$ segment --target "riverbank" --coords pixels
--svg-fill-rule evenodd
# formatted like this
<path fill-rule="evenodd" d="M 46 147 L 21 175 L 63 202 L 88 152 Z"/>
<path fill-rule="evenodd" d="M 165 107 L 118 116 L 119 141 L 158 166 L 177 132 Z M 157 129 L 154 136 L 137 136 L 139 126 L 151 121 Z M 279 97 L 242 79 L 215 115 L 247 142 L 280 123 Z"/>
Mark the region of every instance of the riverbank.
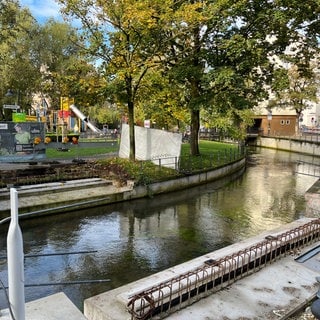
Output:
<path fill-rule="evenodd" d="M 118 180 L 108 180 L 100 178 L 93 178 L 72 180 L 50 183 L 22 186 L 17 187 L 19 200 L 19 214 L 21 218 L 37 217 L 50 214 L 63 213 L 85 208 L 153 196 L 159 194 L 167 193 L 176 191 L 207 183 L 231 175 L 235 178 L 241 175 L 245 169 L 246 160 L 244 158 L 219 167 L 214 170 L 186 176 L 175 179 L 143 185 L 135 185 L 133 181 L 127 181 L 126 185 L 118 184 Z M 10 197 L 9 188 L 2 188 L 0 191 L 0 219 L 5 219 L 10 213 Z"/>

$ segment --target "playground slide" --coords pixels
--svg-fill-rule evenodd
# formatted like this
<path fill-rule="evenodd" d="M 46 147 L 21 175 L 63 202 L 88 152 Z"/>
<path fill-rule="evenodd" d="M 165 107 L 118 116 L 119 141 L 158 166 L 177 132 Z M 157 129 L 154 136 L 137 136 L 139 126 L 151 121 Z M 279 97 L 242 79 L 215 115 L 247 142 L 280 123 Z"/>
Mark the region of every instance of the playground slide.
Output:
<path fill-rule="evenodd" d="M 70 109 L 80 120 L 84 121 L 91 130 L 96 133 L 102 133 L 102 131 L 93 125 L 83 113 L 74 105 L 70 105 Z"/>

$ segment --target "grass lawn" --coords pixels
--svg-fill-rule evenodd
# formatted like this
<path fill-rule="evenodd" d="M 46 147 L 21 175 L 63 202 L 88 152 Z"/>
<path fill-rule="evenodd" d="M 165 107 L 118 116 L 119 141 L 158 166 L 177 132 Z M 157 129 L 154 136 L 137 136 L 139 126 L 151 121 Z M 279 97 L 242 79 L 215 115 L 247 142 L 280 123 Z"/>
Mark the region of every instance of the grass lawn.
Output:
<path fill-rule="evenodd" d="M 209 155 L 225 152 L 225 150 L 234 150 L 238 148 L 237 144 L 223 143 L 214 141 L 200 140 L 199 144 L 200 154 L 204 156 L 211 156 Z M 181 156 L 189 156 L 190 152 L 190 144 L 188 143 L 186 144 L 182 144 L 181 149 Z"/>
<path fill-rule="evenodd" d="M 183 144 L 181 149 L 180 170 L 183 171 L 190 172 L 203 171 L 227 163 L 231 162 L 239 157 L 238 152 L 238 145 L 234 144 L 217 142 L 213 141 L 209 141 L 201 140 L 199 143 L 200 156 L 190 156 L 190 144 Z"/>
<path fill-rule="evenodd" d="M 64 145 L 64 149 L 47 148 L 46 155 L 48 159 L 55 159 L 53 158 L 62 159 L 66 158 L 66 159 L 82 157 L 93 157 L 96 155 L 100 155 L 117 152 L 118 150 L 118 144 L 111 145 L 97 146 L 93 142 L 92 147 L 84 147 L 77 145 L 68 144 Z M 237 145 L 212 141 L 201 140 L 199 143 L 199 147 L 201 156 L 206 158 L 220 155 L 224 155 L 227 151 L 228 154 L 230 151 L 237 150 Z M 181 145 L 181 157 L 186 159 L 190 159 L 190 144 L 185 143 Z M 195 161 L 197 158 L 199 161 L 199 157 L 195 157 Z"/>
<path fill-rule="evenodd" d="M 46 157 L 49 159 L 69 159 L 85 157 L 92 157 L 104 154 L 113 153 L 118 151 L 118 146 L 119 145 L 115 144 L 113 145 L 103 146 L 83 147 L 79 147 L 79 145 L 70 145 L 72 146 L 67 145 L 66 144 L 65 149 L 59 149 L 47 148 L 46 153 Z"/>

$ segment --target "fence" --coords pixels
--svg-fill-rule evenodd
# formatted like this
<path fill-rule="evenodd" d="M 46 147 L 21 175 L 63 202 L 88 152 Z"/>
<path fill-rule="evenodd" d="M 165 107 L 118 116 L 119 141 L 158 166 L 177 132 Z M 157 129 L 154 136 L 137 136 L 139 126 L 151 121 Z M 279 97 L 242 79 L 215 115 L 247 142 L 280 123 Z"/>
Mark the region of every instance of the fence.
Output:
<path fill-rule="evenodd" d="M 297 161 L 296 169 L 296 173 L 299 174 L 316 177 L 320 178 L 320 164 L 312 163 L 304 161 L 298 160 L 300 161 Z"/>
<path fill-rule="evenodd" d="M 216 260 L 211 259 L 204 261 L 202 266 L 161 283 L 143 291 L 137 293 L 130 297 L 128 302 L 127 307 L 132 319 L 146 320 L 157 316 L 157 319 L 162 318 L 173 312 L 194 302 L 230 284 L 240 278 L 255 272 L 276 260 L 299 249 L 308 244 L 318 241 L 320 236 L 320 219 L 317 219 L 296 228 L 275 236 L 267 236 L 264 241 L 259 242 L 253 246 Z"/>
<path fill-rule="evenodd" d="M 193 156 L 189 155 L 177 157 L 168 157 L 153 159 L 152 162 L 157 165 L 160 170 L 163 168 L 171 168 L 183 174 L 189 174 L 196 173 L 202 171 L 209 170 L 231 163 L 240 159 L 244 157 L 246 153 L 246 149 L 242 146 L 238 146 L 238 148 L 227 148 L 208 155 L 201 154 L 197 156 Z M 141 161 L 141 173 L 143 174 L 145 163 L 150 161 Z"/>
<path fill-rule="evenodd" d="M 318 134 L 310 132 L 311 133 L 303 133 L 295 135 L 291 135 L 289 136 L 278 134 L 280 135 L 275 134 L 265 135 L 261 135 L 262 137 L 277 138 L 285 139 L 290 140 L 295 140 L 303 142 L 307 142 L 320 143 L 320 134 Z"/>

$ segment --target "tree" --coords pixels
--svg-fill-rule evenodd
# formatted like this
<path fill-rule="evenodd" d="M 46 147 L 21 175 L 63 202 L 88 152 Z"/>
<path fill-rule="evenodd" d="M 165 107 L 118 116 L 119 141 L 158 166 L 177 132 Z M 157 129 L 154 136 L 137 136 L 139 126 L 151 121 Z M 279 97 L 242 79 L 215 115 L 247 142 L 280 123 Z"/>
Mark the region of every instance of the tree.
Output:
<path fill-rule="evenodd" d="M 242 130 L 240 123 L 247 118 L 248 113 L 243 111 L 250 109 L 261 100 L 268 97 L 267 86 L 273 79 L 273 65 L 269 58 L 273 55 L 283 54 L 288 46 L 299 38 L 304 31 L 306 39 L 297 51 L 297 58 L 307 56 L 310 46 L 316 47 L 318 43 L 316 39 L 319 22 L 319 7 L 316 0 L 306 3 L 282 1 L 214 1 L 181 1 L 173 5 L 172 16 L 173 23 L 168 27 L 168 37 L 172 38 L 170 48 L 166 47 L 164 55 L 167 56 L 168 66 L 178 81 L 185 86 L 186 97 L 191 115 L 191 154 L 199 154 L 198 143 L 197 145 L 200 112 L 202 108 L 209 108 L 207 113 L 221 118 L 220 124 L 231 127 L 235 125 Z M 234 121 L 223 121 L 226 117 Z"/>
<path fill-rule="evenodd" d="M 279 69 L 277 77 L 273 84 L 273 90 L 275 93 L 275 98 L 272 103 L 276 106 L 295 109 L 296 114 L 296 133 L 299 133 L 299 120 L 301 117 L 304 110 L 311 107 L 313 103 L 317 103 L 319 100 L 318 95 L 319 79 L 318 68 L 313 63 L 310 72 L 306 72 L 306 70 L 299 70 L 298 65 L 292 65 L 287 69 Z"/>
<path fill-rule="evenodd" d="M 36 38 L 38 26 L 29 11 L 20 7 L 18 1 L 7 0 L 0 3 L 0 76 L 2 80 L 0 86 L 0 94 L 3 103 L 16 103 L 20 106 L 22 111 L 27 111 L 31 105 L 33 89 L 37 86 L 37 82 L 40 76 L 40 71 L 37 67 L 34 54 L 33 47 L 34 39 Z M 9 88 L 14 94 L 10 101 L 5 95 Z"/>
<path fill-rule="evenodd" d="M 143 124 L 144 119 L 149 119 L 153 127 L 158 128 L 164 128 L 167 130 L 177 130 L 181 132 L 186 131 L 186 123 L 189 123 L 188 112 L 184 98 L 184 88 L 174 81 L 174 79 L 167 76 L 163 70 L 151 70 L 146 76 L 143 88 L 140 93 L 135 116 L 136 122 Z"/>
<path fill-rule="evenodd" d="M 232 125 L 242 130 L 241 121 L 247 119 L 247 111 L 261 100 L 267 98 L 267 85 L 272 81 L 273 65 L 269 59 L 273 54 L 282 55 L 288 46 L 304 34 L 305 40 L 297 50 L 297 57 L 307 56 L 309 47 L 319 47 L 317 42 L 319 19 L 319 7 L 316 0 L 312 0 L 305 3 L 284 0 L 274 1 L 236 1 L 227 0 L 207 1 L 187 0 L 177 1 L 125 0 L 119 1 L 59 0 L 65 6 L 63 11 L 80 19 L 84 27 L 84 36 L 90 44 L 89 51 L 102 60 L 108 85 L 108 91 L 114 102 L 127 104 L 130 128 L 130 158 L 135 159 L 134 130 L 134 110 L 147 74 L 150 69 L 161 67 L 168 78 L 184 92 L 184 101 L 190 113 L 191 139 L 191 153 L 195 155 L 199 154 L 198 135 L 200 124 L 200 113 L 203 108 L 211 108 L 211 113 L 217 116 L 233 118 Z"/>
<path fill-rule="evenodd" d="M 91 119 L 95 119 L 99 125 L 108 125 L 108 128 L 118 128 L 120 122 L 121 116 L 120 110 L 119 109 L 115 104 L 111 104 L 107 102 L 106 102 L 102 104 L 97 104 L 88 108 L 88 115 L 89 115 Z"/>
<path fill-rule="evenodd" d="M 109 85 L 107 91 L 110 97 L 111 102 L 116 102 L 120 104 L 126 103 L 129 123 L 130 159 L 135 159 L 134 120 L 134 112 L 140 89 L 148 70 L 156 65 L 155 55 L 161 46 L 161 26 L 157 18 L 166 5 L 166 1 L 135 1 L 131 0 L 115 1 L 108 0 L 104 1 L 72 0 L 62 1 L 58 1 L 64 6 L 64 12 L 78 19 L 82 22 L 82 26 L 83 36 L 89 45 L 87 49 L 89 53 L 99 59 L 104 69 L 106 79 Z"/>
<path fill-rule="evenodd" d="M 39 30 L 36 44 L 35 45 L 38 64 L 38 68 L 42 70 L 41 85 L 41 92 L 50 98 L 54 109 L 59 109 L 60 103 L 60 97 L 76 97 L 82 103 L 92 102 L 93 93 L 99 81 L 96 70 L 93 65 L 88 62 L 81 54 L 81 46 L 80 39 L 74 27 L 66 23 L 63 23 L 50 19 Z"/>
<path fill-rule="evenodd" d="M 263 52 L 259 50 L 258 44 L 262 39 L 255 33 L 256 38 L 252 37 L 254 31 L 251 31 L 251 40 L 245 33 L 246 22 L 244 18 L 239 15 L 248 8 L 248 4 L 241 6 L 231 1 L 182 1 L 173 5 L 171 21 L 174 22 L 169 26 L 167 31 L 169 47 L 164 48 L 163 56 L 166 58 L 167 66 L 171 76 L 184 87 L 185 100 L 190 112 L 191 138 L 191 154 L 195 155 L 199 154 L 198 137 L 201 109 L 208 108 L 210 114 L 223 117 L 232 115 L 236 123 L 240 123 L 240 116 L 245 113 L 236 111 L 250 108 L 257 99 L 261 96 L 263 75 L 255 70 L 262 61 Z M 259 85 L 254 85 L 253 81 L 258 79 L 258 75 L 261 79 Z M 238 25 L 237 21 L 244 20 Z M 235 111 L 230 113 L 230 108 Z"/>

